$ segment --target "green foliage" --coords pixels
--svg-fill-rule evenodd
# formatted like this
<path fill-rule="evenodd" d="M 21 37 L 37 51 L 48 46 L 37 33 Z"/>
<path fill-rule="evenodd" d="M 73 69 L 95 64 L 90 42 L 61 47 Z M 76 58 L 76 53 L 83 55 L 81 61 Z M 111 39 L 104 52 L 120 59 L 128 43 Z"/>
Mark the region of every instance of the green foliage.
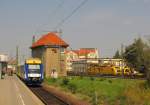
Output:
<path fill-rule="evenodd" d="M 112 83 L 112 80 L 108 80 L 109 83 Z"/>
<path fill-rule="evenodd" d="M 92 96 L 91 102 L 93 105 L 97 105 L 98 103 L 98 97 L 96 92 L 94 91 L 93 90 L 92 94 L 91 98 Z"/>
<path fill-rule="evenodd" d="M 93 81 L 96 79 L 94 77 L 90 77 L 90 80 Z"/>
<path fill-rule="evenodd" d="M 117 50 L 113 58 L 121 58 L 121 56 L 119 52 L 119 50 Z"/>
<path fill-rule="evenodd" d="M 50 79 L 53 81 L 51 82 L 56 82 L 58 80 L 55 78 Z"/>
<path fill-rule="evenodd" d="M 149 101 L 150 93 L 150 88 L 145 87 L 146 85 L 146 84 L 144 81 L 143 83 L 139 83 L 134 85 L 131 85 L 127 87 L 123 94 L 126 99 L 125 100 L 126 104 L 131 105 L 150 105 L 150 99 Z"/>
<path fill-rule="evenodd" d="M 148 81 L 146 82 L 142 85 L 144 87 L 142 88 L 149 89 L 150 89 L 150 85 Z"/>
<path fill-rule="evenodd" d="M 149 82 L 150 84 L 150 47 L 147 43 L 143 43 L 145 42 L 140 38 L 136 39 L 135 39 L 133 43 L 125 48 L 124 57 L 128 63 L 129 65 L 130 66 L 141 72 L 145 73 L 146 76 L 147 74 L 147 79 Z"/>
<path fill-rule="evenodd" d="M 68 84 L 68 88 L 72 93 L 76 93 L 77 89 L 77 88 L 76 84 L 72 83 L 70 83 Z"/>
<path fill-rule="evenodd" d="M 134 43 L 126 47 L 124 54 L 124 58 L 129 62 L 130 66 L 131 66 L 137 69 L 138 70 L 140 70 L 141 65 L 144 65 L 144 50 L 146 45 L 142 40 L 140 37 L 139 39 L 135 39 Z"/>
<path fill-rule="evenodd" d="M 148 90 L 148 85 L 142 85 L 140 86 L 136 84 L 144 83 L 144 80 L 138 80 L 118 79 L 96 78 L 95 76 L 94 80 L 91 80 L 91 77 L 81 77 L 83 78 L 77 77 L 72 77 L 71 79 L 66 77 L 67 78 L 60 78 L 55 81 L 57 82 L 54 82 L 50 79 L 46 80 L 51 83 L 48 83 L 55 86 L 59 86 L 65 90 L 69 91 L 74 94 L 78 95 L 83 99 L 88 99 L 89 103 L 90 101 L 92 105 L 106 105 L 104 104 L 111 105 L 132 105 L 132 102 L 136 100 L 136 97 L 134 97 L 134 94 L 139 95 L 143 88 L 138 88 L 136 87 L 141 87 L 143 86 L 147 88 Z M 146 93 L 147 91 L 145 93 L 144 91 L 140 97 L 141 97 L 146 94 L 144 97 L 145 99 L 142 99 L 138 101 L 138 102 L 142 100 L 144 102 L 146 100 L 147 102 L 147 98 L 146 96 L 149 96 L 150 93 Z M 67 83 L 67 85 L 62 85 L 62 81 L 70 80 Z M 133 100 L 131 101 L 129 101 L 130 97 Z M 128 99 L 128 95 L 133 95 L 129 97 Z M 138 92 L 140 93 L 133 93 L 135 92 L 139 91 Z M 141 99 L 139 98 L 137 98 L 137 99 Z M 132 94 L 129 93 L 131 92 Z M 149 100 L 148 102 L 150 102 Z M 136 90 L 137 89 L 139 90 Z"/>
<path fill-rule="evenodd" d="M 99 81 L 103 81 L 107 79 L 104 78 L 100 78 Z"/>
<path fill-rule="evenodd" d="M 64 78 L 62 81 L 62 85 L 68 85 L 69 81 L 69 79 L 68 78 Z"/>

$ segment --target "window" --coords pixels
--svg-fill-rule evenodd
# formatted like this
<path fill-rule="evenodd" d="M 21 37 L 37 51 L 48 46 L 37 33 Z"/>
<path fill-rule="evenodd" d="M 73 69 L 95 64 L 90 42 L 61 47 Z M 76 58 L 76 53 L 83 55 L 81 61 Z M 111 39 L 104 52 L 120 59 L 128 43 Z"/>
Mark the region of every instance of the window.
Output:
<path fill-rule="evenodd" d="M 53 48 L 52 51 L 52 52 L 57 53 L 57 50 Z"/>
<path fill-rule="evenodd" d="M 28 65 L 28 68 L 31 69 L 40 69 L 40 65 Z"/>
<path fill-rule="evenodd" d="M 64 48 L 61 47 L 60 50 L 61 53 L 64 53 Z"/>
<path fill-rule="evenodd" d="M 28 65 L 28 66 L 29 71 L 27 72 L 32 73 L 40 73 L 40 65 Z"/>

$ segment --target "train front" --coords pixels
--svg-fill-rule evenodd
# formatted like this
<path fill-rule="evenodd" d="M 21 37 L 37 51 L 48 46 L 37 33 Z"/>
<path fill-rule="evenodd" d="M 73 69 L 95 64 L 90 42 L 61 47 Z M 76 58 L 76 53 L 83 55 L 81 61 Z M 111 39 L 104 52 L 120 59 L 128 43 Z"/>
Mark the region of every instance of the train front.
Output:
<path fill-rule="evenodd" d="M 25 82 L 28 84 L 41 84 L 43 80 L 43 66 L 41 60 L 37 58 L 29 58 L 31 59 L 27 59 L 25 62 L 25 66 L 24 64 L 25 68 Z"/>

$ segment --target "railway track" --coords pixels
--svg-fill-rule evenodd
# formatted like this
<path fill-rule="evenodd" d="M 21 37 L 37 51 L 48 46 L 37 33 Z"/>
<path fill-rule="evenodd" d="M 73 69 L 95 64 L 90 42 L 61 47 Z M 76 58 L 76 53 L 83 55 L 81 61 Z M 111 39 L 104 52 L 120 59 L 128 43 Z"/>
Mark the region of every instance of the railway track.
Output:
<path fill-rule="evenodd" d="M 29 86 L 30 90 L 38 97 L 40 98 L 45 105 L 70 105 L 68 104 L 62 100 L 60 99 L 56 96 L 55 96 L 44 89 L 43 90 L 42 86 Z"/>

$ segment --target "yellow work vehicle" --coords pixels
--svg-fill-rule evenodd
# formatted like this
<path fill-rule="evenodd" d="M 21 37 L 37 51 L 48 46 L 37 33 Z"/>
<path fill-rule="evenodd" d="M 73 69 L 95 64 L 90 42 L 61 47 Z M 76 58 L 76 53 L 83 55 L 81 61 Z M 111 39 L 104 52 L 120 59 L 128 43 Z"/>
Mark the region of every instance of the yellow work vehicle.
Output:
<path fill-rule="evenodd" d="M 132 75 L 132 72 L 130 68 L 126 66 L 125 66 L 123 70 L 123 72 L 125 76 L 128 76 Z"/>
<path fill-rule="evenodd" d="M 121 71 L 119 67 L 110 65 L 102 65 L 104 66 L 96 64 L 92 64 L 88 66 L 88 74 L 91 75 L 121 75 Z"/>

